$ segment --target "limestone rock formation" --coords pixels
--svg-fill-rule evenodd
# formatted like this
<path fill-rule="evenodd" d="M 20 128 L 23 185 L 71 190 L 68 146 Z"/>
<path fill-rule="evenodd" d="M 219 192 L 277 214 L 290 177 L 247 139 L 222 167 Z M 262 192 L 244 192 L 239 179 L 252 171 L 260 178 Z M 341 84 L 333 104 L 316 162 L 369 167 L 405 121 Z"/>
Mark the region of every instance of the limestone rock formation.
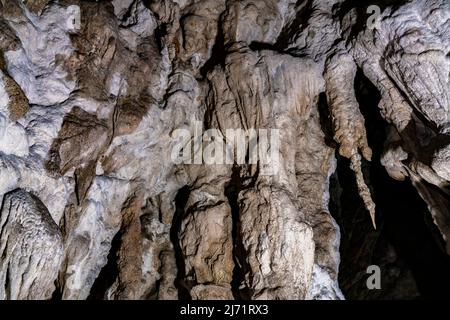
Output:
<path fill-rule="evenodd" d="M 47 299 L 51 297 L 55 288 L 54 283 L 60 267 L 64 250 L 63 245 L 61 231 L 52 218 L 44 204 L 35 196 L 23 190 L 18 189 L 5 195 L 3 199 L 1 226 L 1 243 L 0 250 L 2 258 L 1 265 L 1 276 L 2 286 L 0 290 L 0 298 L 5 299 Z"/>
<path fill-rule="evenodd" d="M 368 173 L 379 164 L 394 179 L 408 185 L 424 206 L 424 216 L 434 221 L 428 225 L 443 255 L 450 254 L 450 4 L 448 0 L 387 0 L 365 1 L 339 0 L 58 0 L 0 0 L 0 299 L 310 299 L 345 299 L 341 289 L 353 296 L 358 293 L 352 277 L 361 283 L 361 275 L 346 262 L 368 260 L 378 245 L 388 249 L 379 256 L 388 270 L 403 270 L 406 277 L 388 275 L 386 283 L 403 283 L 400 290 L 390 290 L 390 298 L 421 290 L 413 267 L 405 265 L 385 236 L 387 207 L 381 199 L 381 178 Z M 187 133 L 180 149 L 177 133 Z M 245 133 L 244 141 L 229 133 Z M 173 158 L 181 153 L 188 156 L 182 161 Z M 361 250 L 353 250 L 356 237 Z M 370 6 L 380 10 L 371 15 Z M 361 209 L 348 203 L 362 203 Z"/>

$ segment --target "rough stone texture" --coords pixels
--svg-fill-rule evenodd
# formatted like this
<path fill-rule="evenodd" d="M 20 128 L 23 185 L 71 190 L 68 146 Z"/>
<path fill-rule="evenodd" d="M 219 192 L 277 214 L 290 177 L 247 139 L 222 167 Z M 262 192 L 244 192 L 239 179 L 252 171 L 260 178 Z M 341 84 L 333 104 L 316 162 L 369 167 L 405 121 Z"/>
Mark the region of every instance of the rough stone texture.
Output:
<path fill-rule="evenodd" d="M 426 203 L 450 254 L 450 207 L 448 186 L 450 181 L 450 4 L 447 0 L 377 1 L 382 13 L 374 29 L 368 26 L 367 5 L 341 0 L 290 0 L 78 1 L 0 0 L 0 198 L 3 202 L 0 218 L 0 298 L 21 299 L 49 299 L 52 295 L 68 299 L 344 299 L 338 283 L 340 259 L 340 228 L 330 212 L 330 177 L 336 172 L 340 157 L 347 158 L 357 189 L 366 209 L 365 216 L 376 228 L 380 217 L 364 163 L 379 160 L 392 178 L 412 184 Z M 279 129 L 280 149 L 276 175 L 264 175 L 264 164 L 175 164 L 171 159 L 174 129 L 194 130 L 198 120 L 205 129 L 216 129 L 226 141 L 226 129 Z M 379 111 L 389 127 L 384 153 L 374 160 L 354 82 L 360 71 L 380 93 Z"/>
<path fill-rule="evenodd" d="M 0 254 L 2 258 L 0 265 L 1 282 L 0 299 L 49 299 L 55 289 L 54 282 L 61 264 L 64 248 L 60 229 L 55 223 L 44 204 L 35 196 L 21 189 L 10 192 L 4 196 L 1 213 L 0 235 Z"/>

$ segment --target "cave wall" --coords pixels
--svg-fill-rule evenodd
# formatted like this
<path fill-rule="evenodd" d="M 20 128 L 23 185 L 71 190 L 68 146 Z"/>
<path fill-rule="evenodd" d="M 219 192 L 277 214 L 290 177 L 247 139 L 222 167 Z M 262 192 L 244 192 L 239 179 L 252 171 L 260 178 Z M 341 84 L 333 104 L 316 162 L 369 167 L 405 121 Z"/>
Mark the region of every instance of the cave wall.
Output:
<path fill-rule="evenodd" d="M 378 1 L 370 2 L 335 0 L 151 0 L 80 1 L 76 0 L 0 0 L 0 299 L 344 299 L 343 291 L 351 298 L 363 297 L 347 280 L 359 274 L 349 266 L 357 246 L 369 256 L 375 249 L 371 237 L 382 231 L 391 199 L 378 191 L 395 179 L 402 182 L 421 204 L 441 252 L 450 254 L 450 209 L 449 205 L 450 157 L 450 3 L 446 0 Z M 267 173 L 263 163 L 190 164 L 173 162 L 174 133 L 183 128 L 193 133 L 214 130 L 226 142 L 226 129 L 279 130 L 279 151 L 274 174 Z M 354 215 L 365 224 L 353 242 L 346 233 Z M 381 11 L 372 27 L 366 8 L 375 3 Z M 410 284 L 415 263 L 402 267 Z M 370 177 L 377 170 L 386 176 L 378 180 Z M 421 283 L 413 283 L 409 292 L 418 291 Z M 207 149 L 207 142 L 190 141 L 203 147 Z M 347 204 L 358 200 L 359 208 Z M 394 212 L 408 207 L 394 206 Z M 362 76 L 366 84 L 358 87 Z M 362 94 L 370 86 L 370 95 Z"/>

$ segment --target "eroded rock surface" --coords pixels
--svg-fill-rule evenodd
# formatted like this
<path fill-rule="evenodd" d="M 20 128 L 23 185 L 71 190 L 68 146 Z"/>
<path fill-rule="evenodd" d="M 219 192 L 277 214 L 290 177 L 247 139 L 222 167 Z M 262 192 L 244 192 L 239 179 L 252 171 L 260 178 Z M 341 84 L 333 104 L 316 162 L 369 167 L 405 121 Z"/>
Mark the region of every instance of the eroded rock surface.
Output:
<path fill-rule="evenodd" d="M 356 189 L 366 207 L 363 217 L 377 227 L 380 214 L 363 164 L 379 160 L 393 179 L 410 182 L 427 204 L 450 255 L 450 207 L 448 186 L 450 181 L 450 3 L 446 0 L 377 1 L 381 13 L 372 27 L 366 4 L 340 0 L 227 0 L 175 1 L 167 0 L 79 1 L 0 0 L 0 198 L 3 202 L 0 218 L 0 299 L 47 299 L 53 296 L 69 299 L 344 299 L 338 283 L 340 259 L 340 228 L 330 212 L 330 177 L 337 171 L 338 157 L 348 158 Z M 175 133 L 180 128 L 193 133 L 187 141 L 208 151 L 208 141 L 195 141 L 197 131 L 215 130 L 216 138 L 228 142 L 227 129 L 279 131 L 279 152 L 270 165 L 276 172 L 268 173 L 264 162 L 250 162 L 251 145 L 244 147 L 244 164 L 235 160 L 221 164 L 174 162 Z M 360 71 L 381 94 L 378 109 L 389 128 L 383 154 L 374 158 L 367 137 L 367 124 L 356 95 L 355 78 Z M 276 149 L 276 142 L 269 139 L 269 149 Z M 192 158 L 200 155 L 194 147 Z"/>
<path fill-rule="evenodd" d="M 6 194 L 3 198 L 1 217 L 1 231 L 0 254 L 2 258 L 0 265 L 1 279 L 0 295 L 1 299 L 50 299 L 55 289 L 54 283 L 60 267 L 64 251 L 61 231 L 42 202 L 34 195 L 19 189 Z"/>

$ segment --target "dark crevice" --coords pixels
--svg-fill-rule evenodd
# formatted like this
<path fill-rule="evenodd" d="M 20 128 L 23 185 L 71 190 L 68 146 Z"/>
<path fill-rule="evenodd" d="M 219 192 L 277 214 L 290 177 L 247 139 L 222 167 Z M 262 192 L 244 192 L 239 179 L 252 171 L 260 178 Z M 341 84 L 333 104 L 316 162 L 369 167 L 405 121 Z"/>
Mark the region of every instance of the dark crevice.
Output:
<path fill-rule="evenodd" d="M 6 242 L 1 258 L 0 262 L 1 261 L 5 261 L 6 259 L 6 258 L 8 251 L 8 247 L 9 241 L 8 243 L 9 238 L 7 238 L 5 242 Z M 3 236 L 2 233 L 1 236 Z M 0 211 L 1 212 L 4 210 Z"/>
<path fill-rule="evenodd" d="M 123 16 L 121 20 L 123 22 L 127 22 L 130 17 L 132 16 L 133 10 L 135 10 L 136 3 L 133 3 L 135 4 L 129 6 L 129 7 Z M 134 23 L 127 25 L 127 27 L 137 24 L 136 23 L 135 21 Z"/>
<path fill-rule="evenodd" d="M 313 11 L 312 4 L 314 3 L 311 1 L 298 0 L 296 4 L 296 8 L 298 8 L 295 18 L 284 28 L 278 37 L 276 43 L 276 47 L 283 49 L 289 46 L 292 41 L 292 39 L 295 35 L 300 33 L 307 25 Z"/>
<path fill-rule="evenodd" d="M 111 243 L 111 247 L 107 257 L 107 264 L 103 267 L 95 281 L 92 287 L 89 295 L 87 300 L 101 300 L 105 299 L 106 293 L 109 288 L 113 285 L 115 281 L 118 277 L 119 273 L 117 262 L 117 258 L 118 254 L 121 244 L 122 232 L 118 231 L 114 237 Z"/>
<path fill-rule="evenodd" d="M 56 301 L 61 301 L 62 299 L 62 291 L 57 280 L 55 280 L 55 289 L 53 293 L 52 294 L 51 300 Z"/>
<path fill-rule="evenodd" d="M 381 116 L 378 109 L 379 93 L 359 69 L 355 81 L 355 91 L 365 122 L 369 144 L 373 151 L 372 162 L 363 162 L 363 172 L 370 187 L 377 208 L 378 230 L 373 230 L 367 211 L 358 195 L 354 175 L 349 168 L 349 161 L 337 155 L 338 161 L 337 171 L 330 184 L 330 210 L 341 227 L 341 262 L 339 276 L 339 284 L 347 299 L 416 299 L 449 298 L 450 274 L 450 259 L 442 249 L 442 245 L 436 241 L 436 227 L 430 228 L 430 214 L 425 203 L 409 180 L 399 182 L 390 177 L 380 162 L 388 125 Z M 369 265 L 379 265 L 381 270 L 381 290 L 369 290 L 366 286 L 367 275 L 366 270 Z"/>
<path fill-rule="evenodd" d="M 186 213 L 185 208 L 187 202 L 190 194 L 190 190 L 188 186 L 185 186 L 179 190 L 175 198 L 176 210 L 173 219 L 170 231 L 170 239 L 174 248 L 177 270 L 177 276 L 175 282 L 175 286 L 178 291 L 178 296 L 179 300 L 191 300 L 190 291 L 193 285 L 191 282 L 186 281 L 185 265 L 183 252 L 179 241 L 179 234 L 182 222 L 184 217 Z"/>
<path fill-rule="evenodd" d="M 216 37 L 215 42 L 212 48 L 210 57 L 200 69 L 200 73 L 203 78 L 206 78 L 208 72 L 213 70 L 215 66 L 220 65 L 223 69 L 225 66 L 225 61 L 227 53 L 226 54 L 225 41 L 224 34 L 222 26 L 222 19 L 218 19 L 218 28 Z"/>
<path fill-rule="evenodd" d="M 291 54 L 285 51 L 276 44 L 272 44 L 268 43 L 254 41 L 249 44 L 249 48 L 253 51 L 258 51 L 267 50 L 276 52 L 282 54 Z"/>
<path fill-rule="evenodd" d="M 5 290 L 5 295 L 6 299 L 10 299 L 11 298 L 10 289 L 11 291 L 10 284 L 10 271 L 9 262 L 8 265 L 6 269 L 5 282 L 4 286 Z"/>
<path fill-rule="evenodd" d="M 79 179 L 78 172 L 79 171 L 75 170 L 74 175 L 74 186 L 76 201 L 77 206 L 80 206 L 80 188 L 79 183 L 80 185 Z"/>
<path fill-rule="evenodd" d="M 238 196 L 243 187 L 242 181 L 240 175 L 240 168 L 234 165 L 231 178 L 225 188 L 224 193 L 227 198 L 231 208 L 232 218 L 232 230 L 233 252 L 233 258 L 234 264 L 233 275 L 231 285 L 232 293 L 235 300 L 249 300 L 251 296 L 250 288 L 241 288 L 241 284 L 243 283 L 246 271 L 249 267 L 245 259 L 246 253 L 241 239 L 239 230 L 240 228 L 240 216 L 239 211 Z"/>
<path fill-rule="evenodd" d="M 168 33 L 167 28 L 167 24 L 163 23 L 159 25 L 158 26 L 154 32 L 155 41 L 157 45 L 159 52 L 161 53 L 164 47 L 164 39 L 165 37 Z"/>
<path fill-rule="evenodd" d="M 322 131 L 324 134 L 325 144 L 329 147 L 336 149 L 338 147 L 336 142 L 333 137 L 334 135 L 332 119 L 330 112 L 330 109 L 327 102 L 326 94 L 323 92 L 319 94 L 318 104 L 319 120 Z"/>

